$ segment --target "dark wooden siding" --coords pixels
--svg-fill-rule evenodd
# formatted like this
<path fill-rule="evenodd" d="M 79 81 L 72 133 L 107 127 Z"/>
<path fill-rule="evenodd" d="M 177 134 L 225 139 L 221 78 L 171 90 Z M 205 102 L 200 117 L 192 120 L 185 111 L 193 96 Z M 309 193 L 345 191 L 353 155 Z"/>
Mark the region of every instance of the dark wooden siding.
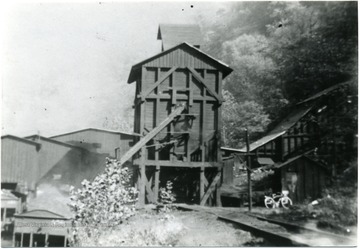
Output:
<path fill-rule="evenodd" d="M 282 184 L 282 190 L 289 190 L 289 195 L 292 200 L 299 203 L 307 199 L 314 200 L 320 196 L 322 190 L 325 185 L 326 171 L 323 167 L 320 166 L 316 163 L 306 158 L 302 157 L 293 162 L 281 168 Z M 294 173 L 297 175 L 297 181 L 295 191 L 293 192 L 289 189 L 286 177 L 287 172 Z"/>
<path fill-rule="evenodd" d="M 217 93 L 221 96 L 219 70 L 213 66 L 209 59 L 200 55 L 197 51 L 189 50 L 185 48 L 179 48 L 143 64 L 141 72 L 141 81 L 137 84 L 139 94 L 139 83 L 142 89 L 152 89 L 145 97 L 145 101 L 141 101 L 137 96 L 137 107 L 135 108 L 136 126 L 140 128 L 141 118 L 144 123 L 144 131 L 136 130 L 138 132 L 148 132 L 154 128 L 161 122 L 166 119 L 171 112 L 174 103 L 179 104 L 183 103 L 187 104 L 190 98 L 188 90 L 192 90 L 192 106 L 184 112 L 187 114 L 195 114 L 194 118 L 191 122 L 188 118 L 181 118 L 177 119 L 177 124 L 168 126 L 157 135 L 156 139 L 164 142 L 169 141 L 175 138 L 179 141 L 176 145 L 173 151 L 178 154 L 201 153 L 198 149 L 205 143 L 205 161 L 218 161 L 218 132 L 220 119 L 219 114 L 220 101 L 206 90 L 204 84 L 197 79 L 188 68 L 193 68 L 204 80 L 206 87 Z M 159 85 L 152 90 L 154 83 L 161 78 L 173 67 L 177 67 L 175 71 Z M 149 160 L 154 160 L 154 149 L 149 147 L 147 150 Z M 186 155 L 187 158 L 198 158 L 190 160 L 201 160 L 199 156 L 192 157 L 192 155 Z M 168 160 L 169 156 L 164 156 L 164 150 L 160 160 Z M 174 88 L 177 89 L 176 94 L 172 93 Z M 150 141 L 147 145 L 151 145 L 155 141 Z M 146 90 L 141 92 L 143 94 L 147 93 Z M 180 136 L 185 133 L 190 135 Z M 189 124 L 193 124 L 189 130 Z M 172 99 L 175 95 L 175 101 Z"/>
<path fill-rule="evenodd" d="M 33 189 L 38 178 L 39 171 L 38 164 L 38 158 L 37 149 L 35 145 L 20 141 L 9 138 L 3 138 L 1 141 L 1 182 L 4 183 L 20 183 L 25 184 L 29 189 Z"/>

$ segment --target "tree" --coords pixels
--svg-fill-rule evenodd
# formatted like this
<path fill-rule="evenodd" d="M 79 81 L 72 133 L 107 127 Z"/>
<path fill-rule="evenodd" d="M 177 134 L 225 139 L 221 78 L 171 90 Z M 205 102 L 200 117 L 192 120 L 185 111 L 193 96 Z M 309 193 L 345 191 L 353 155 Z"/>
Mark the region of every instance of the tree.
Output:
<path fill-rule="evenodd" d="M 334 2 L 314 3 L 284 2 L 275 8 L 273 14 L 275 20 L 268 28 L 269 36 L 273 57 L 278 67 L 278 78 L 281 79 L 287 98 L 293 103 L 305 98 L 323 89 L 345 80 L 352 78 L 357 78 L 357 2 Z"/>
<path fill-rule="evenodd" d="M 261 105 L 269 116 L 270 119 L 274 119 L 277 115 L 277 111 L 289 102 L 283 97 L 280 81 L 277 77 L 277 66 L 269 54 L 269 41 L 264 35 L 242 35 L 234 40 L 223 42 L 221 58 L 231 65 L 233 65 L 234 71 L 226 80 L 225 89 L 230 91 L 239 102 L 249 101 L 253 101 Z"/>
<path fill-rule="evenodd" d="M 270 121 L 268 115 L 264 111 L 261 105 L 258 104 L 254 101 L 247 101 L 238 103 L 230 92 L 225 90 L 223 94 L 225 101 L 223 105 L 222 111 L 223 123 L 223 138 L 225 146 L 233 147 L 238 148 L 244 146 L 244 129 L 247 128 L 252 136 L 254 137 L 265 130 Z"/>

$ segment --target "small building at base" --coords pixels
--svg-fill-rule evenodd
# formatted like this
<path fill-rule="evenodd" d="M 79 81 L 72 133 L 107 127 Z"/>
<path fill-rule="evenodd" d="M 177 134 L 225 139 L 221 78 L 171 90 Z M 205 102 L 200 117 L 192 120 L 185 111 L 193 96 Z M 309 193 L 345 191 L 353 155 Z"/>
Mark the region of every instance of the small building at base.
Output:
<path fill-rule="evenodd" d="M 324 188 L 326 184 L 326 177 L 328 173 L 326 166 L 322 164 L 322 163 L 312 159 L 311 156 L 305 155 L 299 155 L 288 160 L 280 164 L 275 165 L 274 170 L 278 171 L 276 175 L 281 176 L 281 185 L 282 191 L 288 191 L 291 199 L 297 203 L 301 202 L 307 199 L 314 200 L 321 196 L 321 192 Z"/>
<path fill-rule="evenodd" d="M 61 215 L 45 210 L 33 210 L 25 213 L 15 215 L 15 222 L 13 240 L 13 246 L 16 247 L 69 247 L 69 239 L 70 233 L 71 223 L 70 219 Z"/>

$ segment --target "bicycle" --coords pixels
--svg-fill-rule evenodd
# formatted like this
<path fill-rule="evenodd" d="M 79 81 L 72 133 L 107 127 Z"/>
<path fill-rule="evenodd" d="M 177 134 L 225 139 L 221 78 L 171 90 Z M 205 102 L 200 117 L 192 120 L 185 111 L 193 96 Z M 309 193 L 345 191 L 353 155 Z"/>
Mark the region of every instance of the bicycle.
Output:
<path fill-rule="evenodd" d="M 268 196 L 265 195 L 265 199 L 264 202 L 266 207 L 269 208 L 279 208 L 281 202 L 282 207 L 286 209 L 293 205 L 292 200 L 286 195 L 288 195 L 288 191 L 282 191 L 282 193 L 280 194 L 272 194 L 272 197 Z M 277 202 L 276 200 L 277 198 Z"/>

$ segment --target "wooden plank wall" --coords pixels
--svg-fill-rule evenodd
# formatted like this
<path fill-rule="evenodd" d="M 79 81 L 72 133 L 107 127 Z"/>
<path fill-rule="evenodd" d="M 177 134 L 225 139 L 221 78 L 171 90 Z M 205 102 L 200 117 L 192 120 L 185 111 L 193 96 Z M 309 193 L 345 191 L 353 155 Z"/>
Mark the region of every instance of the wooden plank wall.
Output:
<path fill-rule="evenodd" d="M 326 173 L 325 169 L 318 165 L 316 163 L 304 158 L 300 158 L 295 161 L 283 167 L 281 170 L 283 190 L 287 189 L 286 176 L 286 172 L 295 172 L 297 175 L 297 183 L 295 193 L 295 195 L 290 195 L 294 202 L 301 202 L 309 198 L 312 200 L 314 200 L 320 196 L 322 190 L 325 185 L 325 181 Z"/>

